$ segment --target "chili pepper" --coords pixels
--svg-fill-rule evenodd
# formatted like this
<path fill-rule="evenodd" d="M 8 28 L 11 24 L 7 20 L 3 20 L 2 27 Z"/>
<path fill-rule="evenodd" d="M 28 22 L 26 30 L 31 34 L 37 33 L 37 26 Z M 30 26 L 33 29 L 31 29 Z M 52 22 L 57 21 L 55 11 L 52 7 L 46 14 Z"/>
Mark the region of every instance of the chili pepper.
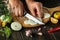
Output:
<path fill-rule="evenodd" d="M 53 30 L 48 30 L 49 34 L 50 33 L 60 30 L 60 26 L 57 27 L 52 29 Z"/>

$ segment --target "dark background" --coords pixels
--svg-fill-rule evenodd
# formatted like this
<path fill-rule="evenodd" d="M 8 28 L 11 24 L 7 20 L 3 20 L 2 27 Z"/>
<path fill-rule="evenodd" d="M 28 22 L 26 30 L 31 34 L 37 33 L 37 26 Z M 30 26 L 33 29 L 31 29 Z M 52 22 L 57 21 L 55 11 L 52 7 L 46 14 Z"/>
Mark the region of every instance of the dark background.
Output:
<path fill-rule="evenodd" d="M 60 5 L 60 0 L 34 0 L 38 2 L 41 2 L 43 4 L 43 6 L 48 7 L 48 8 L 55 7 Z M 25 3 L 25 0 L 21 0 L 24 4 L 27 4 Z M 26 5 L 25 6 L 26 6 Z"/>

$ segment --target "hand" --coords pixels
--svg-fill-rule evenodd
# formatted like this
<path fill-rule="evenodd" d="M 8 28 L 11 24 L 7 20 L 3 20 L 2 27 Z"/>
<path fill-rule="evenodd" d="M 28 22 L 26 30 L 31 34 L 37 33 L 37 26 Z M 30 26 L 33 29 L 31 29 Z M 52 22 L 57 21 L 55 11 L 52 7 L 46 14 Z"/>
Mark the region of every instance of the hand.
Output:
<path fill-rule="evenodd" d="M 43 9 L 42 11 L 42 3 L 33 1 L 26 1 L 28 7 L 32 15 L 35 16 L 42 17 L 43 14 L 42 13 Z"/>
<path fill-rule="evenodd" d="M 22 2 L 18 0 L 9 0 L 9 2 L 11 9 L 12 13 L 15 13 L 16 16 L 22 16 L 23 15 L 24 9 Z"/>

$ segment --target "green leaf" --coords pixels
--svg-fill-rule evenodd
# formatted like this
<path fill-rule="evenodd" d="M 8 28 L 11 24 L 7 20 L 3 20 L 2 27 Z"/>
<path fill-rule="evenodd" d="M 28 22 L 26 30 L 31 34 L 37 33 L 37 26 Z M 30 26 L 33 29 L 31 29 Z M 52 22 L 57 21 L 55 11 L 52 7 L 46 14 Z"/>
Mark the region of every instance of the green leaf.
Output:
<path fill-rule="evenodd" d="M 6 15 L 5 18 L 4 22 L 11 23 L 12 19 L 13 18 L 9 15 Z"/>
<path fill-rule="evenodd" d="M 1 29 L 0 32 L 4 33 L 3 29 L 2 31 Z"/>
<path fill-rule="evenodd" d="M 5 15 L 1 15 L 0 17 L 1 21 L 4 21 L 5 17 Z"/>
<path fill-rule="evenodd" d="M 7 38 L 9 38 L 11 34 L 11 29 L 6 26 L 4 29 L 5 34 Z"/>

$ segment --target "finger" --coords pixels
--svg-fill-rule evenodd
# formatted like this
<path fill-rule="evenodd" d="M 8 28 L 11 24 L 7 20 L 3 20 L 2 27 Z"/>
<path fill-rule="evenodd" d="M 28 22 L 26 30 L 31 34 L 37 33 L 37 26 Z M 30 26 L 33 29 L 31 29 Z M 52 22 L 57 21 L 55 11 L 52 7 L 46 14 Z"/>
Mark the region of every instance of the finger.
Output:
<path fill-rule="evenodd" d="M 41 2 L 40 5 L 41 11 L 43 14 L 43 6 Z"/>
<path fill-rule="evenodd" d="M 22 17 L 23 13 L 24 12 L 19 10 L 19 17 Z"/>
<path fill-rule="evenodd" d="M 15 15 L 18 16 L 18 10 L 19 9 L 15 8 Z"/>
<path fill-rule="evenodd" d="M 42 8 L 39 6 L 35 7 L 37 8 L 37 13 L 39 18 L 40 17 L 41 19 L 42 15 L 41 10 Z"/>
<path fill-rule="evenodd" d="M 11 11 L 12 14 L 16 16 L 15 11 L 15 7 L 11 7 L 10 11 Z"/>
<path fill-rule="evenodd" d="M 30 10 L 32 15 L 35 16 L 36 16 L 34 10 L 35 9 L 32 9 Z"/>
<path fill-rule="evenodd" d="M 39 7 L 35 7 L 37 8 L 37 12 L 36 12 L 39 18 L 40 16 L 41 18 L 41 11 Z"/>
<path fill-rule="evenodd" d="M 42 17 L 41 15 L 42 18 L 44 14 L 43 13 L 43 5 L 41 3 L 41 13 Z"/>
<path fill-rule="evenodd" d="M 23 15 L 24 9 L 23 8 L 19 8 L 19 16 L 22 17 Z"/>
<path fill-rule="evenodd" d="M 12 5 L 10 10 L 12 13 L 16 13 L 14 12 L 15 8 L 16 7 L 12 7 Z"/>

